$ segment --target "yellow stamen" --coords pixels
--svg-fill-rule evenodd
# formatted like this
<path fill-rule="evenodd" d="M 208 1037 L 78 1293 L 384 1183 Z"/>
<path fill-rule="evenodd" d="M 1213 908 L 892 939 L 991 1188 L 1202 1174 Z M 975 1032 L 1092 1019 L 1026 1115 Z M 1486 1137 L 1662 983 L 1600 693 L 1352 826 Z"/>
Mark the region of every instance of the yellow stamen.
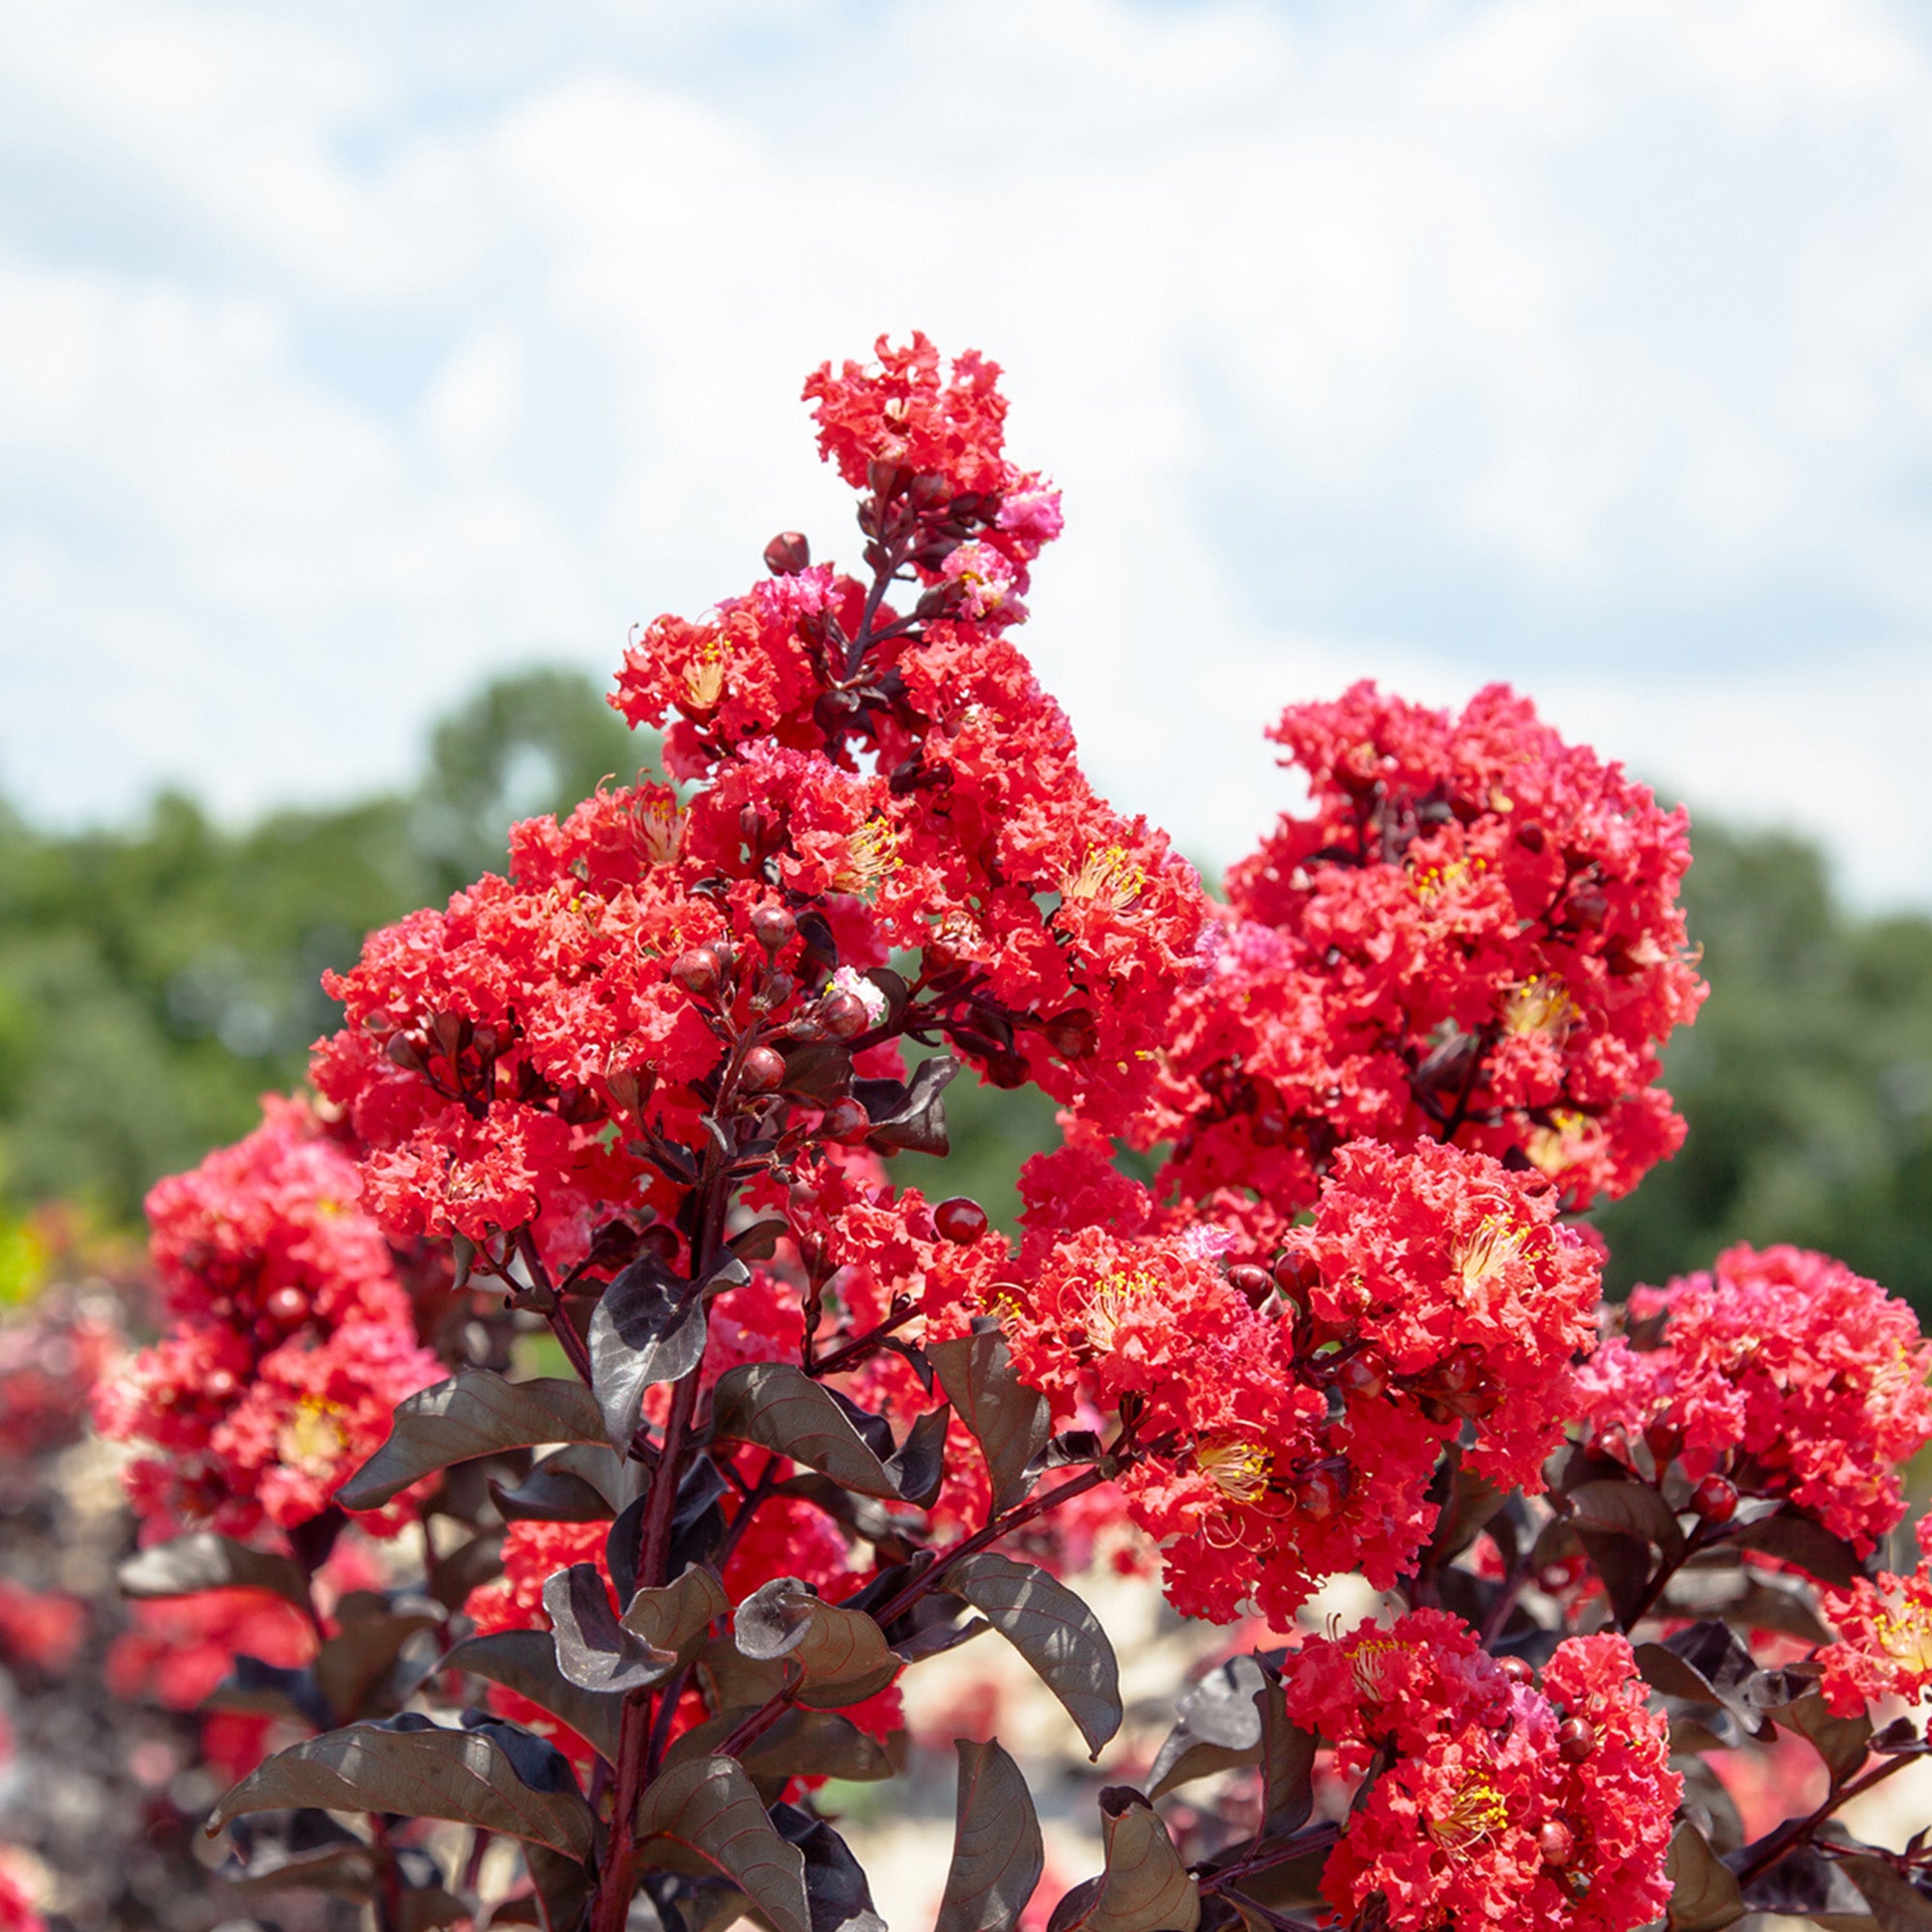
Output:
<path fill-rule="evenodd" d="M 1115 1346 L 1121 1325 L 1154 1294 L 1157 1287 L 1151 1275 L 1113 1273 L 1101 1278 L 1089 1297 L 1081 1321 L 1088 1342 L 1097 1353 L 1109 1353 Z"/>
<path fill-rule="evenodd" d="M 312 1393 L 299 1398 L 294 1414 L 280 1431 L 277 1447 L 282 1461 L 291 1465 L 312 1469 L 330 1469 L 342 1451 L 345 1438 L 334 1418 L 342 1413 L 341 1406 Z"/>
<path fill-rule="evenodd" d="M 837 890 L 860 895 L 871 889 L 900 866 L 895 830 L 884 819 L 869 820 L 848 838 L 844 861 L 831 880 Z"/>
<path fill-rule="evenodd" d="M 1116 913 L 1127 911 L 1143 894 L 1149 882 L 1147 872 L 1130 859 L 1123 846 L 1091 849 L 1077 873 L 1065 889 L 1065 897 L 1070 900 L 1091 901 Z"/>
<path fill-rule="evenodd" d="M 1508 1814 L 1500 1794 L 1493 1784 L 1480 1776 L 1472 1779 L 1458 1792 L 1445 1816 L 1429 1820 L 1429 1833 L 1452 1858 L 1464 1859 L 1508 1826 Z"/>
<path fill-rule="evenodd" d="M 710 632 L 698 645 L 696 662 L 686 669 L 684 682 L 688 699 L 694 709 L 704 711 L 715 707 L 722 694 L 724 678 L 724 649 L 722 638 Z"/>
<path fill-rule="evenodd" d="M 1236 1435 L 1207 1438 L 1195 1448 L 1195 1463 L 1227 1500 L 1240 1504 L 1252 1504 L 1264 1492 L 1271 1464 L 1270 1453 L 1262 1445 Z"/>
<path fill-rule="evenodd" d="M 1358 1692 L 1366 1698 L 1380 1699 L 1386 1694 L 1381 1681 L 1383 1665 L 1406 1647 L 1392 1637 L 1378 1635 L 1365 1638 L 1352 1649 L 1350 1668 Z"/>
<path fill-rule="evenodd" d="M 1472 1234 L 1458 1243 L 1453 1260 L 1465 1289 L 1471 1291 L 1488 1282 L 1523 1252 L 1533 1231 L 1519 1227 L 1502 1215 L 1492 1215 L 1485 1219 Z"/>
<path fill-rule="evenodd" d="M 1932 1673 L 1932 1613 L 1922 1605 L 1908 1602 L 1894 1610 L 1881 1611 L 1874 1621 L 1875 1633 L 1884 1649 L 1898 1662 L 1915 1673 Z"/>
<path fill-rule="evenodd" d="M 683 835 L 683 818 L 676 801 L 668 796 L 648 796 L 639 801 L 634 808 L 632 816 L 635 839 L 653 865 L 669 865 L 678 858 Z"/>
<path fill-rule="evenodd" d="M 1565 1031 L 1580 1014 L 1560 980 L 1553 976 L 1536 975 L 1510 990 L 1502 1002 L 1502 1016 L 1508 1032 L 1518 1035 L 1540 1034 L 1557 1035 Z"/>
<path fill-rule="evenodd" d="M 1481 875 L 1487 868 L 1485 861 L 1457 859 L 1441 867 L 1410 867 L 1410 888 L 1424 903 L 1432 904 Z"/>

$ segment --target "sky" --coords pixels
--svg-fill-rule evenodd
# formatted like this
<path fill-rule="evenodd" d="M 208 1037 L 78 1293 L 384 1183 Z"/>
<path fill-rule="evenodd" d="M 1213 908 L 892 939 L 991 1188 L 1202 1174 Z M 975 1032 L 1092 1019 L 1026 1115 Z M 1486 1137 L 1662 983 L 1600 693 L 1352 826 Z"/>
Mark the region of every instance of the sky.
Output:
<path fill-rule="evenodd" d="M 1823 839 L 1860 904 L 1932 906 L 1932 835 L 1922 781 L 1932 673 L 1932 12 L 1857 0 L 0 0 L 0 792 L 51 822 L 112 820 L 178 782 L 227 813 L 353 795 L 409 773 L 426 723 L 492 670 L 543 658 L 611 672 L 634 625 L 745 587 L 773 530 L 804 527 L 822 556 L 856 553 L 849 501 L 816 463 L 798 385 L 810 367 L 917 327 L 1007 367 L 1011 453 L 1065 488 L 1068 531 L 1037 570 L 1025 640 L 1103 789 L 1213 864 L 1242 852 L 1292 794 L 1260 734 L 1284 705 L 1369 677 L 1436 704 L 1508 679 L 1558 724 L 1698 809 Z"/>

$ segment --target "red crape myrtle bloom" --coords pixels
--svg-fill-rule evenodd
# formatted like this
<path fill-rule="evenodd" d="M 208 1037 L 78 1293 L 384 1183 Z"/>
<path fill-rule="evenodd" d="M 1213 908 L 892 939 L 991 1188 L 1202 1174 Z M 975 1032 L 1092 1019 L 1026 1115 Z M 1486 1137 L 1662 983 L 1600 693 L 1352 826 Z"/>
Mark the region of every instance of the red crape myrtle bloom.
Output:
<path fill-rule="evenodd" d="M 1335 1744 L 1337 1770 L 1358 1776 L 1382 1747 L 1394 1761 L 1350 1816 L 1323 1873 L 1323 1895 L 1351 1921 L 1379 1894 L 1392 1926 L 1429 1932 L 1448 1922 L 1626 1932 L 1660 1916 L 1671 1891 L 1663 1867 L 1681 1781 L 1668 1768 L 1667 1725 L 1651 1710 L 1627 1639 L 1613 1634 L 1573 1637 L 1559 1644 L 1537 1686 L 1512 1677 L 1460 1621 L 1442 1612 L 1417 1611 L 1385 1630 L 1364 1625 L 1338 1639 L 1311 1637 L 1287 1667 L 1285 1689 L 1290 1718 Z"/>
<path fill-rule="evenodd" d="M 262 1127 L 190 1173 L 158 1183 L 147 1200 L 153 1254 L 171 1321 L 158 1344 L 131 1357 L 95 1391 L 96 1419 L 103 1435 L 146 1446 L 126 1475 L 138 1513 L 165 1528 L 187 1525 L 246 1537 L 266 1523 L 287 1530 L 321 1513 L 339 1483 L 385 1439 L 395 1403 L 442 1377 L 441 1364 L 416 1342 L 410 1302 L 380 1229 L 359 1207 L 356 1167 L 299 1102 L 270 1099 Z M 402 1512 L 365 1520 L 380 1533 L 400 1523 Z"/>
<path fill-rule="evenodd" d="M 1866 1555 L 1899 1520 L 1904 1509 L 1897 1469 L 1932 1438 L 1932 1351 L 1908 1305 L 1827 1256 L 1783 1245 L 1760 1251 L 1740 1244 L 1719 1256 L 1714 1269 L 1632 1293 L 1623 1333 L 1605 1343 L 1581 1377 L 1584 1415 L 1609 1451 L 1635 1437 L 1682 1443 L 1682 1465 L 1693 1481 L 1714 1472 L 1728 1476 L 1744 1494 L 1788 1499 Z"/>
<path fill-rule="evenodd" d="M 1021 1377 L 1046 1392 L 1064 1419 L 1087 1405 L 1108 1414 L 1132 1397 L 1148 1456 L 1122 1478 L 1130 1515 L 1167 1548 L 1167 1593 L 1182 1611 L 1227 1619 L 1252 1608 L 1284 1622 L 1325 1576 L 1358 1568 L 1384 1590 L 1411 1567 L 1435 1520 L 1427 1492 L 1443 1446 L 1474 1424 L 1470 1465 L 1503 1484 L 1534 1489 L 1569 1411 L 1571 1360 L 1594 1342 L 1600 1266 L 1593 1247 L 1556 1220 L 1556 1192 L 1540 1176 L 1513 1174 L 1489 1156 L 1429 1142 L 1403 1151 L 1366 1143 L 1344 1151 L 1324 1184 L 1315 1218 L 1274 1278 L 1239 1257 L 1231 1231 L 1179 1219 L 1111 1167 L 1092 1136 L 1028 1166 L 1028 1235 L 1011 1278 L 980 1290 L 981 1305 L 1003 1320 Z"/>
<path fill-rule="evenodd" d="M 1337 1142 L 1437 1137 L 1526 1159 L 1559 1183 L 1571 1207 L 1620 1194 L 1681 1143 L 1683 1124 L 1656 1081 L 1661 1042 L 1694 1015 L 1704 991 L 1687 955 L 1678 889 L 1690 858 L 1686 814 L 1662 811 L 1649 791 L 1541 723 L 1530 703 L 1500 685 L 1482 690 L 1459 718 L 1386 696 L 1363 682 L 1333 703 L 1290 707 L 1272 734 L 1310 784 L 1309 810 L 1285 816 L 1256 853 L 1234 867 L 1208 976 L 1176 1015 L 1162 1103 L 1143 1133 L 1179 1142 L 1169 1178 L 1188 1195 L 1250 1186 L 1284 1212 L 1305 1203 Z"/>
<path fill-rule="evenodd" d="M 1875 1579 L 1855 1578 L 1848 1591 L 1826 1590 L 1825 1606 L 1839 1638 L 1818 1654 L 1824 1670 L 1819 1688 L 1836 1715 L 1853 1719 L 1889 1695 L 1917 1703 L 1932 1686 L 1932 1518 L 1926 1518 L 1917 1528 L 1921 1560 L 1914 1573 L 1903 1577 L 1882 1571 Z"/>

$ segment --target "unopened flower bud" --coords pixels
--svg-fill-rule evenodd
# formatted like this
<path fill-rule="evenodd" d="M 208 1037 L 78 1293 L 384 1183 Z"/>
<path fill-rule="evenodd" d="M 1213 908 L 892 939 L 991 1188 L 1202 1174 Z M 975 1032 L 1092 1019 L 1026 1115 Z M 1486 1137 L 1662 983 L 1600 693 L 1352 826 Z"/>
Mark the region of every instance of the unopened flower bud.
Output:
<path fill-rule="evenodd" d="M 826 1032 L 838 1039 L 851 1039 L 867 1030 L 869 1018 L 866 1006 L 856 994 L 842 990 L 835 990 L 829 994 L 820 1006 L 818 1017 Z"/>
<path fill-rule="evenodd" d="M 1541 1827 L 1538 1835 L 1539 1851 L 1545 1862 L 1559 1869 L 1566 1867 L 1575 1854 L 1575 1835 L 1570 1827 L 1559 1819 L 1550 1819 Z"/>
<path fill-rule="evenodd" d="M 1258 1306 L 1272 1292 L 1273 1282 L 1266 1269 L 1251 1263 L 1241 1263 L 1228 1267 L 1227 1274 L 1228 1283 L 1253 1306 Z"/>
<path fill-rule="evenodd" d="M 753 1048 L 746 1054 L 741 1069 L 739 1085 L 742 1092 L 756 1094 L 774 1092 L 783 1080 L 785 1067 L 782 1056 L 771 1047 L 761 1045 Z"/>
<path fill-rule="evenodd" d="M 689 950 L 677 958 L 670 970 L 670 977 L 687 991 L 696 997 L 709 997 L 716 994 L 722 982 L 719 957 L 710 947 L 698 947 Z"/>
<path fill-rule="evenodd" d="M 1297 1507 L 1315 1521 L 1325 1520 L 1339 1509 L 1346 1495 L 1346 1480 L 1337 1472 L 1325 1469 L 1317 1469 L 1294 1484 L 1294 1496 Z"/>
<path fill-rule="evenodd" d="M 836 1101 L 824 1111 L 818 1131 L 823 1138 L 839 1143 L 847 1143 L 863 1139 L 870 1128 L 870 1118 L 863 1104 L 849 1097 Z"/>
<path fill-rule="evenodd" d="M 798 929 L 794 915 L 782 906 L 766 904 L 757 908 L 752 915 L 752 927 L 758 942 L 768 952 L 776 953 L 791 941 Z"/>
<path fill-rule="evenodd" d="M 796 576 L 810 566 L 810 543 L 804 534 L 794 531 L 784 531 L 774 537 L 765 547 L 763 559 L 769 571 L 776 576 Z"/>
<path fill-rule="evenodd" d="M 1527 1685 L 1533 1681 L 1535 1671 L 1526 1659 L 1519 1656 L 1510 1656 L 1499 1660 L 1500 1667 L 1506 1677 L 1513 1683 Z"/>
<path fill-rule="evenodd" d="M 309 1305 L 308 1297 L 298 1289 L 293 1286 L 284 1286 L 273 1291 L 268 1297 L 265 1305 L 268 1314 L 279 1321 L 292 1323 L 300 1320 L 308 1313 Z"/>
<path fill-rule="evenodd" d="M 1565 1763 L 1581 1764 L 1593 1754 L 1596 1745 L 1596 1734 L 1593 1726 L 1585 1719 L 1571 1717 L 1563 1720 L 1557 1731 L 1557 1753 Z"/>
<path fill-rule="evenodd" d="M 1740 1493 L 1735 1483 L 1720 1473 L 1711 1472 L 1699 1482 L 1692 1493 L 1691 1504 L 1697 1515 L 1707 1522 L 1721 1523 L 1729 1521 L 1734 1516 L 1739 1505 Z"/>
<path fill-rule="evenodd" d="M 1273 1279 L 1283 1294 L 1299 1308 L 1306 1310 L 1313 1291 L 1321 1282 L 1319 1265 L 1307 1251 L 1297 1248 L 1289 1248 L 1276 1262 L 1273 1268 Z"/>
<path fill-rule="evenodd" d="M 1387 1367 L 1373 1354 L 1361 1353 L 1349 1357 L 1337 1372 L 1336 1380 L 1344 1393 L 1364 1401 L 1374 1401 L 1385 1392 L 1389 1380 Z"/>
<path fill-rule="evenodd" d="M 989 1221 L 984 1208 L 974 1200 L 962 1196 L 950 1198 L 938 1204 L 933 1210 L 935 1228 L 942 1237 L 958 1245 L 973 1245 L 987 1232 Z"/>

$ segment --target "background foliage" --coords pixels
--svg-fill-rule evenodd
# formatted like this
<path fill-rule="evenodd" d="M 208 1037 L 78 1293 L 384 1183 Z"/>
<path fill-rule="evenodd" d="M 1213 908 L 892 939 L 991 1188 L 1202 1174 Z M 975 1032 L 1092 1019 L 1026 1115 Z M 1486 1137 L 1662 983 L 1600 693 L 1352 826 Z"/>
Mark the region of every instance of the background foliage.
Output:
<path fill-rule="evenodd" d="M 406 790 L 330 810 L 284 810 L 237 829 L 215 825 L 188 796 L 168 793 L 135 826 L 55 834 L 0 806 L 0 1295 L 31 1272 L 35 1246 L 24 1217 L 47 1201 L 76 1202 L 104 1228 L 132 1226 L 147 1185 L 249 1128 L 258 1094 L 300 1082 L 308 1043 L 334 1021 L 317 981 L 324 968 L 351 964 L 364 933 L 501 864 L 510 820 L 573 805 L 608 774 L 628 780 L 649 753 L 577 672 L 541 669 L 497 680 L 455 707 L 431 733 L 419 780 Z M 1616 1289 L 1704 1264 L 1728 1240 L 1790 1240 L 1830 1251 L 1932 1312 L 1932 919 L 1916 914 L 1862 918 L 1839 903 L 1819 851 L 1786 835 L 1743 835 L 1699 816 L 1686 901 L 1713 992 L 1698 1021 L 1667 1052 L 1664 1081 L 1690 1124 L 1686 1150 L 1603 1216 Z M 1009 1220 L 1018 1160 L 1053 1139 L 1052 1107 L 1037 1092 L 969 1091 L 963 1079 L 948 1098 L 955 1148 L 946 1179 Z"/>

